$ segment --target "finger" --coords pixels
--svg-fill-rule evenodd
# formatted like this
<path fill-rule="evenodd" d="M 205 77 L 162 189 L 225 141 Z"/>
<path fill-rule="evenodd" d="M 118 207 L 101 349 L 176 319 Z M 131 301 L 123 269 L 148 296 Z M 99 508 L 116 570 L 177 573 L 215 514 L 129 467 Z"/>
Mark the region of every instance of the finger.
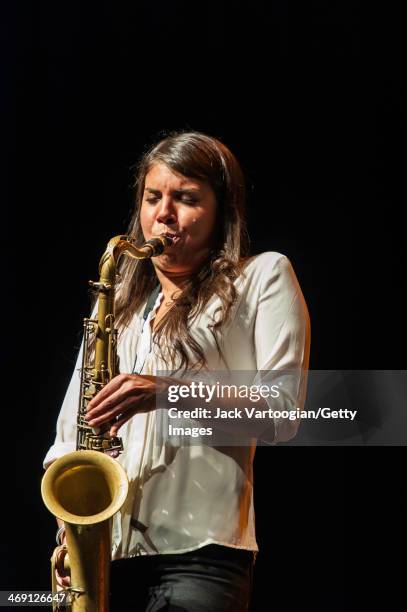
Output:
<path fill-rule="evenodd" d="M 115 420 L 111 427 L 109 431 L 109 435 L 112 437 L 116 437 L 120 428 L 128 421 L 137 413 L 137 410 L 128 410 L 128 411 Z"/>
<path fill-rule="evenodd" d="M 113 412 L 116 406 L 127 398 L 129 394 L 134 393 L 135 389 L 134 386 L 125 386 L 126 381 L 122 381 L 122 383 L 116 391 L 109 393 L 96 407 L 88 403 L 86 414 L 86 419 L 90 425 L 90 420 L 101 416 L 108 413 L 108 412 L 114 414 Z"/>
<path fill-rule="evenodd" d="M 120 389 L 124 382 L 129 381 L 129 375 L 125 374 L 119 374 L 106 384 L 88 404 L 88 408 L 92 409 L 98 406 L 99 404 L 113 393 Z"/>
<path fill-rule="evenodd" d="M 145 394 L 141 394 L 137 399 L 137 406 L 134 406 L 134 399 L 130 398 L 129 406 L 127 408 L 123 413 L 119 414 L 112 423 L 109 432 L 110 436 L 112 437 L 116 436 L 120 427 L 132 418 L 136 414 L 149 412 L 154 406 L 151 402 L 151 397 Z M 126 402 L 122 403 L 125 407 Z"/>
<path fill-rule="evenodd" d="M 67 554 L 67 548 L 62 546 L 55 550 L 55 575 L 57 583 L 62 588 L 66 587 L 70 585 L 70 577 L 66 570 L 64 566 L 65 558 Z"/>
<path fill-rule="evenodd" d="M 137 399 L 133 396 L 124 399 L 118 402 L 109 410 L 105 410 L 102 415 L 97 416 L 93 416 L 90 418 L 87 417 L 87 423 L 92 427 L 96 427 L 109 422 L 113 420 L 117 417 L 131 408 L 133 408 L 133 414 L 137 413 L 138 406 L 134 406 L 134 403 Z"/>
<path fill-rule="evenodd" d="M 68 576 L 60 576 L 56 571 L 56 579 L 57 583 L 60 587 L 65 588 L 70 586 L 70 577 Z"/>

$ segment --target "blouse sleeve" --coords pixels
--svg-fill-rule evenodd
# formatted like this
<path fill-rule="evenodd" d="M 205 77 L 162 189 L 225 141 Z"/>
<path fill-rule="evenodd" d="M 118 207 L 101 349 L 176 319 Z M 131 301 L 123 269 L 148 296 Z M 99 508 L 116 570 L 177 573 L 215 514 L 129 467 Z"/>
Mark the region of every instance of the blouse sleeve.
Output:
<path fill-rule="evenodd" d="M 76 450 L 77 432 L 77 418 L 80 388 L 80 383 L 84 342 L 82 339 L 73 374 L 66 392 L 64 400 L 57 420 L 56 429 L 56 434 L 54 442 L 48 451 L 44 459 L 43 464 L 45 469 L 56 459 L 70 452 Z M 97 316 L 98 301 L 97 300 L 92 309 L 90 317 L 92 319 Z"/>
<path fill-rule="evenodd" d="M 44 459 L 43 464 L 45 469 L 56 459 L 72 451 L 76 450 L 77 415 L 80 389 L 80 379 L 82 362 L 83 344 L 83 340 L 79 352 L 76 362 L 75 368 L 70 382 L 57 420 L 55 441 L 48 451 Z"/>
<path fill-rule="evenodd" d="M 310 347 L 310 321 L 307 307 L 301 289 L 290 261 L 286 256 L 282 255 L 275 261 L 263 256 L 264 265 L 255 322 L 254 336 L 257 370 L 255 384 L 278 385 L 279 391 L 279 398 L 268 397 L 267 404 L 277 414 L 273 417 L 275 430 L 274 438 L 269 440 L 265 431 L 259 438 L 273 444 L 291 439 L 296 435 L 301 420 L 295 416 L 298 410 L 302 410 L 305 401 Z"/>

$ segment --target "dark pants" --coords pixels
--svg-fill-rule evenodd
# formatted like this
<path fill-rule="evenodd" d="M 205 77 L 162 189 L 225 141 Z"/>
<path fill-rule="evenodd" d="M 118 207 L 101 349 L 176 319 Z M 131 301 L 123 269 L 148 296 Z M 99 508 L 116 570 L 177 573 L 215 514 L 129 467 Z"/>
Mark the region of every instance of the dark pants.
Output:
<path fill-rule="evenodd" d="M 111 612 L 127 611 L 134 612 L 248 612 L 252 586 L 253 566 L 253 552 L 230 548 L 217 545 L 208 545 L 198 550 L 181 554 L 169 554 L 138 557 L 113 561 L 111 573 Z"/>

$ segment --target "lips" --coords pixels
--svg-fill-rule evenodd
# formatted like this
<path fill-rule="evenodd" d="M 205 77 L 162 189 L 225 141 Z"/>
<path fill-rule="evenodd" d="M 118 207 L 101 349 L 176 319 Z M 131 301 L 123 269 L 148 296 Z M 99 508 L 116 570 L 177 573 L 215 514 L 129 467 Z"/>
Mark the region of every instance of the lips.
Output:
<path fill-rule="evenodd" d="M 176 244 L 180 239 L 180 234 L 176 233 L 169 232 L 165 232 L 160 234 L 170 238 L 172 241 L 172 245 Z"/>

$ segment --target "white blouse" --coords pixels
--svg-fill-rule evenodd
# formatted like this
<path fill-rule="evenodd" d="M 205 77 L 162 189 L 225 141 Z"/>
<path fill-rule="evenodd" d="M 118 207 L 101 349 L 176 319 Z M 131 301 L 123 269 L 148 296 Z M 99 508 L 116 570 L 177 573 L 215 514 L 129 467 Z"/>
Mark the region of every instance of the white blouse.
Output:
<path fill-rule="evenodd" d="M 253 462 L 257 439 L 245 446 L 212 446 L 204 442 L 189 444 L 185 437 L 178 437 L 174 440 L 162 435 L 163 429 L 158 427 L 164 411 L 160 409 L 133 417 L 119 431 L 125 449 L 118 459 L 125 469 L 129 479 L 129 494 L 123 508 L 113 517 L 112 540 L 112 559 L 154 554 L 188 552 L 209 544 L 218 544 L 230 547 L 258 551 L 255 533 L 255 521 L 253 501 Z M 239 297 L 234 307 L 233 318 L 222 331 L 221 341 L 223 359 L 219 356 L 215 340 L 210 328 L 216 318 L 215 312 L 220 305 L 220 300 L 216 295 L 211 299 L 204 312 L 191 322 L 191 332 L 202 348 L 211 371 L 240 370 L 261 373 L 261 381 L 270 370 L 287 370 L 300 372 L 294 391 L 281 396 L 279 408 L 290 409 L 303 408 L 305 400 L 310 338 L 310 325 L 307 307 L 294 271 L 287 257 L 277 252 L 265 252 L 249 260 L 242 274 L 235 282 Z M 143 318 L 144 304 L 121 336 L 118 346 L 121 372 L 151 374 L 165 369 L 151 342 L 151 322 L 163 297 L 160 293 L 145 322 Z M 56 437 L 44 460 L 44 468 L 57 458 L 76 449 L 76 420 L 80 384 L 81 349 L 57 422 Z M 272 444 L 295 437 L 300 421 L 281 417 L 274 417 L 275 438 Z"/>

